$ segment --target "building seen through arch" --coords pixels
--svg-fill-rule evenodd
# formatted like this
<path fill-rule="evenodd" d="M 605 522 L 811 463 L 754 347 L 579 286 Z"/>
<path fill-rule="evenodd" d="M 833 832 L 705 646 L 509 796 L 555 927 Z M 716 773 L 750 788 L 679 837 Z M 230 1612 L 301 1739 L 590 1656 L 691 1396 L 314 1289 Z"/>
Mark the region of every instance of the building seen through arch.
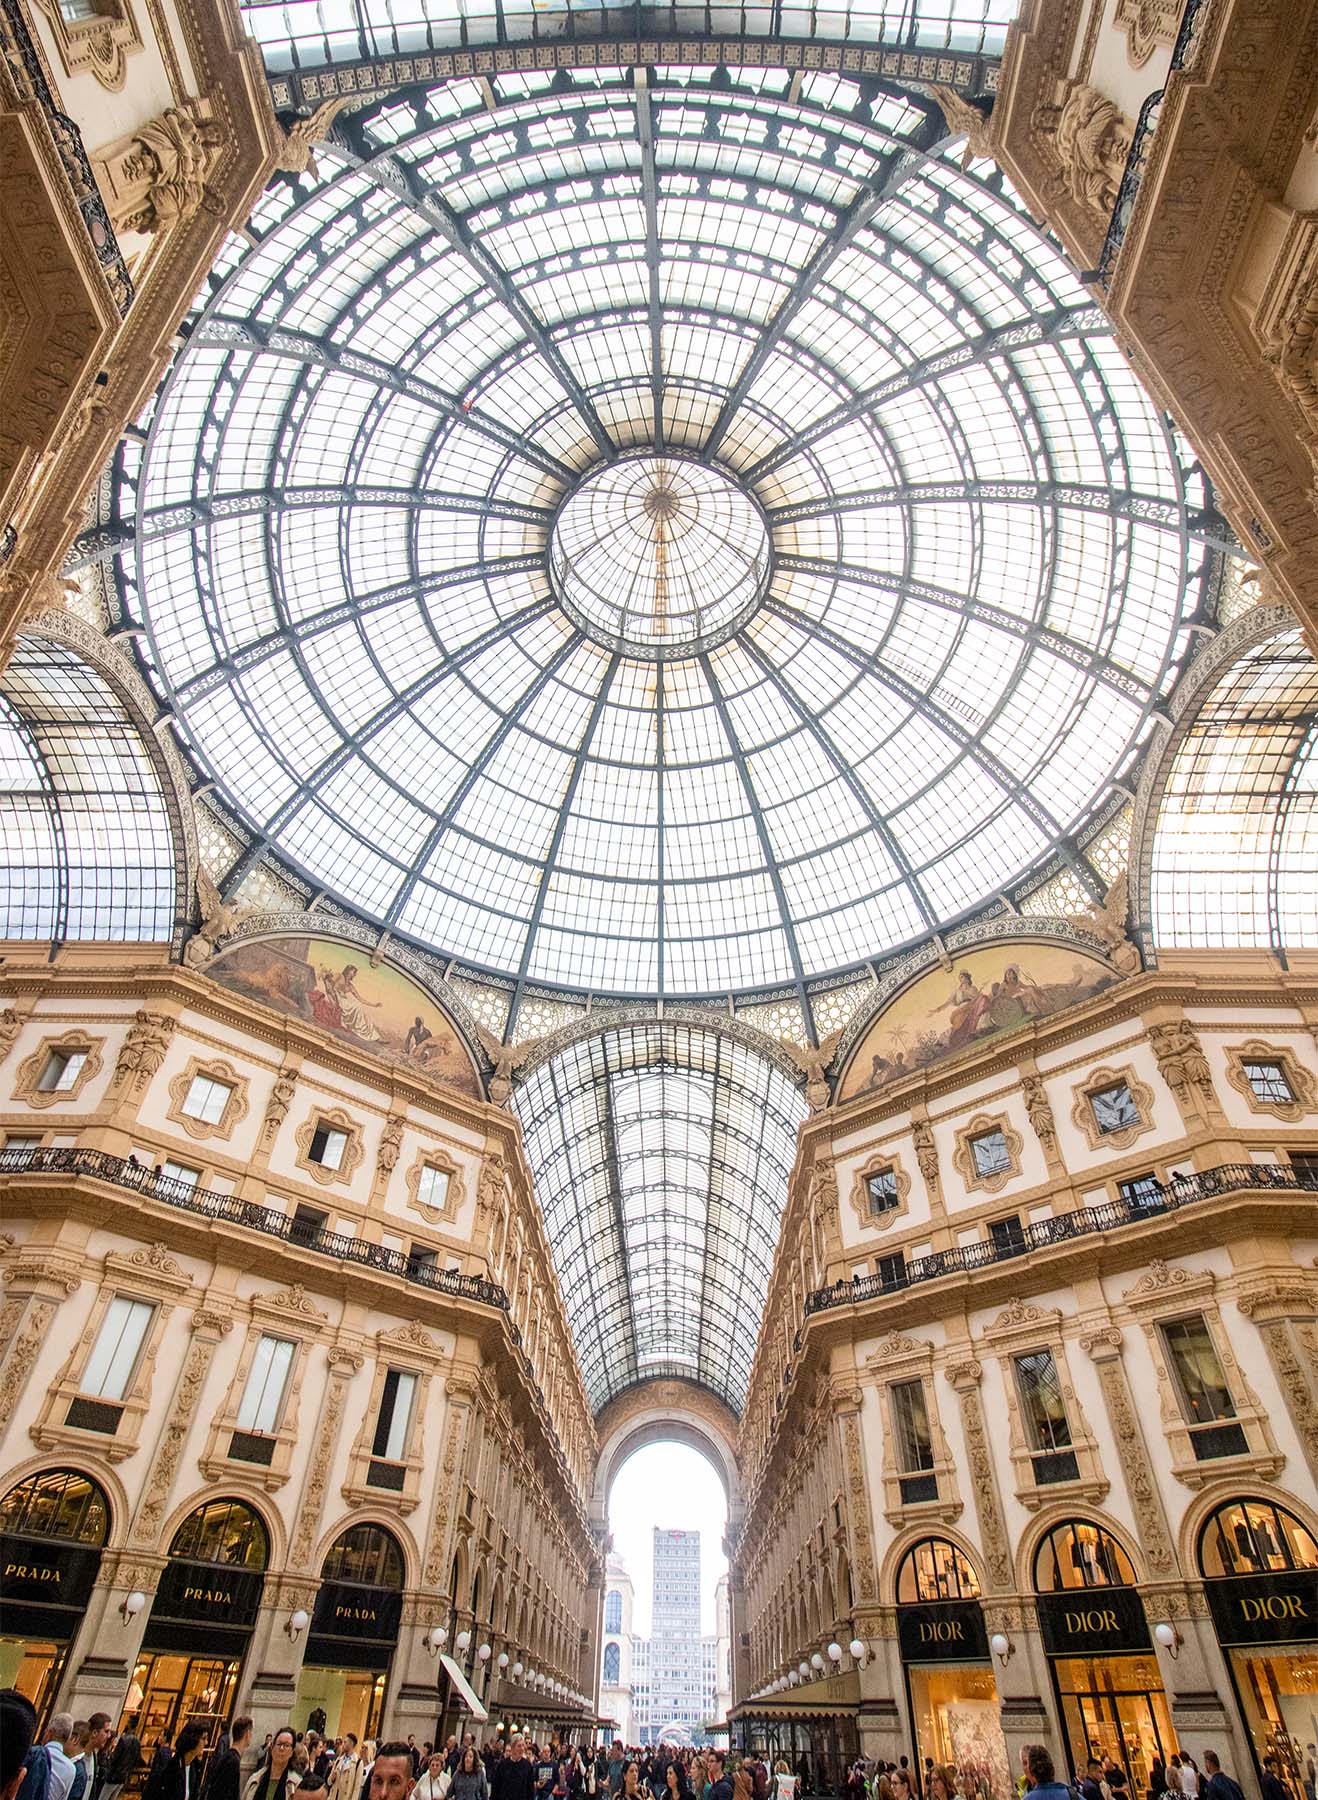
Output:
<path fill-rule="evenodd" d="M 1318 27 L 1313 0 L 1149 4 L 688 7 L 206 0 L 51 8 L 18 0 L 5 12 L 0 487 L 0 1676 L 47 1717 L 101 1711 L 148 1743 L 197 1721 L 210 1756 L 233 1717 L 366 1738 L 726 1738 L 833 1794 L 854 1759 L 937 1764 L 960 1800 L 1012 1800 L 1024 1746 L 1043 1742 L 1067 1777 L 1108 1756 L 1154 1800 L 1172 1752 L 1215 1750 L 1250 1800 L 1313 1800 L 1318 1736 L 1318 510 L 1314 507 Z M 706 1455 L 725 1493 L 727 1569 L 712 1643 L 690 1621 L 689 1545 L 666 1537 L 649 1634 L 609 1532 L 613 1478 L 638 1447 L 675 1441 Z"/>

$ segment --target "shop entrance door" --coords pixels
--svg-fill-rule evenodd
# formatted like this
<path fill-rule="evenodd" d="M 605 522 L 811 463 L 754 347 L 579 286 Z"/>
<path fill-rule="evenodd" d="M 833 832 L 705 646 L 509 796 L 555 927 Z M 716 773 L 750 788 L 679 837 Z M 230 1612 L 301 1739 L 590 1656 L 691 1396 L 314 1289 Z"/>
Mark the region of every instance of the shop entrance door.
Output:
<path fill-rule="evenodd" d="M 1166 1759 L 1176 1742 L 1165 1696 L 1153 1657 L 1059 1658 L 1054 1667 L 1074 1772 L 1082 1772 L 1086 1758 L 1110 1755 L 1127 1772 L 1133 1793 L 1148 1791 L 1154 1756 Z"/>
<path fill-rule="evenodd" d="M 206 1752 L 212 1750 L 231 1714 L 240 1666 L 240 1658 L 193 1657 L 167 1653 L 145 1653 L 137 1662 L 119 1728 L 134 1716 L 147 1763 L 164 1730 L 176 1735 L 185 1724 L 195 1721 L 207 1727 Z"/>

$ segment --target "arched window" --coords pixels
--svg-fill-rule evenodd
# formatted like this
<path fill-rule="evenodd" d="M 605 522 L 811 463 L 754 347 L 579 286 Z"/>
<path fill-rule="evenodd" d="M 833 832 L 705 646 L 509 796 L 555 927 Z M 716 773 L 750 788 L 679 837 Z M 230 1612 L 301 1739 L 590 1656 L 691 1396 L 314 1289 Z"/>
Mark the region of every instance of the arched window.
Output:
<path fill-rule="evenodd" d="M 381 1588 L 402 1588 L 404 1581 L 404 1559 L 398 1542 L 387 1530 L 376 1525 L 365 1523 L 351 1527 L 337 1538 L 330 1548 L 322 1566 L 322 1580 L 354 1583 Z"/>
<path fill-rule="evenodd" d="M 1128 1557 L 1112 1535 L 1099 1526 L 1083 1520 L 1068 1520 L 1053 1528 L 1042 1541 L 1036 1553 L 1034 1567 L 1034 1586 L 1037 1593 L 1049 1593 L 1067 1589 L 1134 1585 L 1136 1575 Z"/>
<path fill-rule="evenodd" d="M 269 1560 L 269 1542 L 265 1526 L 258 1516 L 242 1502 L 219 1498 L 198 1508 L 183 1521 L 170 1545 L 169 1554 L 173 1557 L 225 1566 L 264 1570 Z"/>
<path fill-rule="evenodd" d="M 616 1642 L 611 1642 L 606 1645 L 603 1660 L 603 1680 L 606 1685 L 616 1686 L 620 1679 L 620 1645 Z"/>
<path fill-rule="evenodd" d="M 622 1628 L 622 1599 L 620 1591 L 611 1588 L 606 1596 L 604 1612 L 604 1628 L 606 1632 L 620 1632 Z"/>
<path fill-rule="evenodd" d="M 102 1490 L 88 1478 L 72 1470 L 53 1470 L 34 1475 L 8 1491 L 0 1502 L 0 1531 L 10 1535 L 58 1539 L 95 1547 L 104 1546 L 109 1533 L 110 1508 Z"/>
<path fill-rule="evenodd" d="M 902 1562 L 897 1581 L 897 1604 L 912 1604 L 948 1600 L 979 1599 L 981 1591 L 979 1580 L 969 1561 L 955 1545 L 945 1540 L 930 1538 L 915 1544 Z"/>
<path fill-rule="evenodd" d="M 1206 1577 L 1268 1574 L 1318 1569 L 1318 1543 L 1304 1525 L 1290 1513 L 1270 1502 L 1254 1499 L 1241 1499 L 1224 1504 L 1211 1515 L 1200 1532 L 1198 1554 L 1201 1573 Z"/>

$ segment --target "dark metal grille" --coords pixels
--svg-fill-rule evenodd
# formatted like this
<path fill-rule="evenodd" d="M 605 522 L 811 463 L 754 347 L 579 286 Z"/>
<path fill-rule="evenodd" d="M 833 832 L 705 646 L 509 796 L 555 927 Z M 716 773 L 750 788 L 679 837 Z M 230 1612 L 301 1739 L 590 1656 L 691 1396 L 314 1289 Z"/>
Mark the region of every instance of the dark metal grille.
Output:
<path fill-rule="evenodd" d="M 271 1466 L 275 1447 L 275 1438 L 266 1435 L 239 1431 L 235 1431 L 230 1439 L 229 1454 L 231 1458 L 265 1466 Z"/>
<path fill-rule="evenodd" d="M 65 1421 L 66 1425 L 78 1429 L 113 1435 L 122 1416 L 123 1408 L 117 1405 L 77 1396 L 70 1404 Z"/>

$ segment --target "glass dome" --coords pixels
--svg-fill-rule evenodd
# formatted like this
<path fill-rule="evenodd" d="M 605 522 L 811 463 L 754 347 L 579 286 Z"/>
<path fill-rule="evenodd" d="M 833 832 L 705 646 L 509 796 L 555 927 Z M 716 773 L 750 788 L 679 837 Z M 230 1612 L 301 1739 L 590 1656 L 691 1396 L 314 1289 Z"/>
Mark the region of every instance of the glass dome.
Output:
<path fill-rule="evenodd" d="M 222 256 L 142 433 L 121 446 L 118 503 L 132 540 L 118 567 L 126 623 L 191 755 L 251 832 L 255 846 L 399 936 L 522 983 L 622 994 L 720 995 L 792 984 L 852 967 L 980 908 L 1071 846 L 1130 769 L 1184 658 L 1200 596 L 1204 488 L 1069 267 L 990 165 L 964 166 L 931 100 L 820 74 L 665 68 L 492 75 L 373 99 L 339 121 L 312 175 L 277 178 Z"/>

